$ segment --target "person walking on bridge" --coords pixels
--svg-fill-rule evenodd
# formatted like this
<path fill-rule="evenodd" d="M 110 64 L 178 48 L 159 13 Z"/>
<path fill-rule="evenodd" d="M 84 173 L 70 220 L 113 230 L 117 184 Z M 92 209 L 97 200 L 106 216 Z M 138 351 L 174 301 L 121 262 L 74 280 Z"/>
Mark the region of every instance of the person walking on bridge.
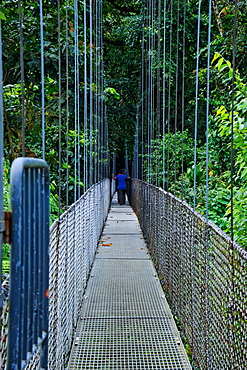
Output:
<path fill-rule="evenodd" d="M 111 177 L 115 180 L 117 180 L 117 185 L 118 197 L 120 205 L 126 204 L 125 203 L 125 195 L 127 187 L 127 185 L 126 181 L 130 179 L 131 178 L 126 175 L 126 170 L 124 169 L 123 168 L 117 176 L 116 177 L 113 173 Z"/>

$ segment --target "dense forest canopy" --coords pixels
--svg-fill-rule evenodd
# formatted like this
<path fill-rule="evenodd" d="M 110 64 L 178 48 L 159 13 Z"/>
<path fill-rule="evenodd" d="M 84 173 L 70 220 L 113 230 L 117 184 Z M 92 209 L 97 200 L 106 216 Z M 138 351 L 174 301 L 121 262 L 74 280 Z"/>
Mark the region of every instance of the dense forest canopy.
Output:
<path fill-rule="evenodd" d="M 235 239 L 245 247 L 247 234 L 246 223 L 247 168 L 246 141 L 247 79 L 246 75 L 247 55 L 247 23 L 245 17 L 247 10 L 246 1 L 212 0 L 212 22 L 209 39 L 210 4 L 209 0 L 133 0 L 78 1 L 77 65 L 75 65 L 75 45 L 76 29 L 74 0 L 60 1 L 60 11 L 55 0 L 44 0 L 43 5 L 44 39 L 46 151 L 46 159 L 50 166 L 54 213 L 58 199 L 58 186 L 62 187 L 61 204 L 66 205 L 66 189 L 70 191 L 69 202 L 73 201 L 73 188 L 75 181 L 85 190 L 91 183 L 110 173 L 113 159 L 117 157 L 120 165 L 127 153 L 132 174 L 164 188 L 187 201 L 203 214 L 209 212 L 209 218 L 230 234 L 233 219 Z M 21 155 L 23 144 L 22 121 L 22 87 L 25 95 L 25 156 L 41 157 L 41 80 L 39 3 L 31 0 L 16 1 L 4 0 L 0 7 L 2 34 L 5 143 L 5 182 L 7 187 L 9 167 L 13 159 Z M 24 81 L 21 81 L 20 34 L 20 3 L 21 7 L 24 66 Z M 74 141 L 83 148 L 77 153 L 82 174 L 80 179 L 74 172 L 75 158 Z M 75 93 L 79 95 L 78 116 L 81 126 L 75 129 Z M 206 136 L 206 115 L 208 86 L 210 86 L 209 99 L 208 136 Z M 207 170 L 206 163 L 207 139 L 209 153 Z M 195 120 L 197 124 L 195 163 Z M 208 211 L 206 207 L 206 186 L 208 190 Z M 206 185 L 206 170 L 210 180 Z M 75 76 L 79 76 L 79 84 L 75 82 Z M 232 215 L 231 196 L 234 204 Z M 59 150 L 63 154 L 58 158 Z"/>

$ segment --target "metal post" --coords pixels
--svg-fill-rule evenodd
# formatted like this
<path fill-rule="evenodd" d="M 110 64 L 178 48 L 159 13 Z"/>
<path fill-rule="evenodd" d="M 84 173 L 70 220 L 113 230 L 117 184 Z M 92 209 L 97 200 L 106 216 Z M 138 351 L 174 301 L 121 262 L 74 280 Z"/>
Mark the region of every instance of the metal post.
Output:
<path fill-rule="evenodd" d="M 48 347 L 48 297 L 49 275 L 49 185 L 48 166 L 45 161 L 31 158 L 18 158 L 12 163 L 11 174 L 11 197 L 12 219 L 11 234 L 12 244 L 11 253 L 9 313 L 8 344 L 8 357 L 7 370 L 23 369 L 30 361 L 38 355 L 40 359 L 40 369 L 47 369 Z"/>

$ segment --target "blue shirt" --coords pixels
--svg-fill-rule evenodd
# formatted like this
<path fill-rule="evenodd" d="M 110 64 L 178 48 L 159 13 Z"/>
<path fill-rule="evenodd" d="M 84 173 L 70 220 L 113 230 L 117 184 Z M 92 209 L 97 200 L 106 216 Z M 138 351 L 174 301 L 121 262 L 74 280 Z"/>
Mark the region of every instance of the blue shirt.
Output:
<path fill-rule="evenodd" d="M 126 190 L 127 188 L 126 183 L 127 175 L 123 174 L 120 174 L 116 176 L 116 177 L 118 181 L 117 189 L 122 190 Z"/>

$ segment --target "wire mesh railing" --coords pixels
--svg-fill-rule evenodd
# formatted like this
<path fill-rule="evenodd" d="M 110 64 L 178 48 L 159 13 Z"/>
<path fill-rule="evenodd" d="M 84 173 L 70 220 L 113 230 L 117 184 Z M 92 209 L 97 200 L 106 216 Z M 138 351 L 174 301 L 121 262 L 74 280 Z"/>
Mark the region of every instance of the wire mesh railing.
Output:
<path fill-rule="evenodd" d="M 84 291 L 93 261 L 98 242 L 110 205 L 111 195 L 110 180 L 106 179 L 93 186 L 52 225 L 50 232 L 50 282 L 49 299 L 50 303 L 49 356 L 49 368 L 59 370 L 65 368 L 74 335 L 78 317 L 84 297 Z"/>
<path fill-rule="evenodd" d="M 99 238 L 109 209 L 111 197 L 114 191 L 113 185 L 110 185 L 110 180 L 106 179 L 93 186 L 57 220 L 53 224 L 50 229 L 50 272 L 49 295 L 49 368 L 59 370 L 65 369 L 75 332 L 79 311 L 84 299 L 84 291 L 89 275 L 90 269 L 92 265 Z M 1 315 L 1 360 L 0 369 L 5 370 L 7 357 L 8 315 L 9 308 L 8 299 L 7 288 Z M 36 352 L 25 367 L 25 370 L 36 370 L 40 369 L 40 353 Z"/>
<path fill-rule="evenodd" d="M 192 350 L 194 362 L 202 370 L 220 370 L 239 369 L 243 370 L 247 368 L 247 252 L 238 245 L 232 242 L 229 237 L 213 224 L 197 213 L 186 203 L 160 188 L 150 185 L 139 180 L 131 181 L 129 200 L 138 217 L 143 233 L 160 275 L 172 309 L 181 326 L 181 330 L 188 342 Z"/>

